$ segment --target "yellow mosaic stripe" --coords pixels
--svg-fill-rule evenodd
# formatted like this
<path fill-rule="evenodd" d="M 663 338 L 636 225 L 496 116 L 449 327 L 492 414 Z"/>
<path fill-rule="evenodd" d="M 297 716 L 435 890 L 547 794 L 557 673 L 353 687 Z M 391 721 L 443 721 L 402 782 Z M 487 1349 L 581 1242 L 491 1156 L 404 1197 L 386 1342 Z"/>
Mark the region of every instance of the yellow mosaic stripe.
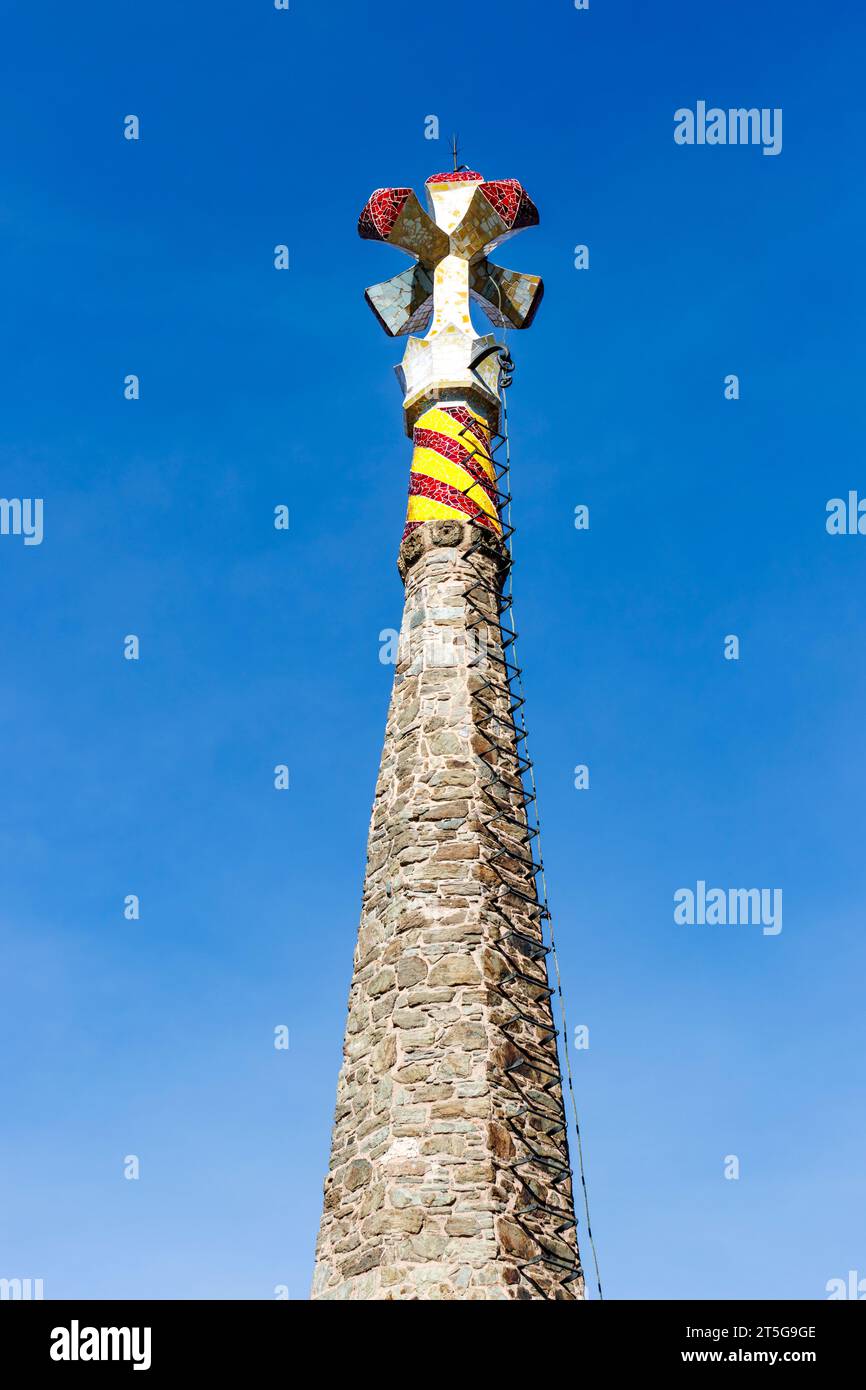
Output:
<path fill-rule="evenodd" d="M 455 519 L 465 522 L 469 520 L 466 513 L 433 499 L 421 496 L 411 496 L 408 501 L 407 522 L 418 522 L 439 519 Z"/>
<path fill-rule="evenodd" d="M 414 451 L 411 470 L 448 484 L 466 495 L 493 520 L 498 521 L 498 514 L 495 506 L 479 483 L 464 469 L 446 458 L 433 449 L 426 447 L 416 447 Z"/>
<path fill-rule="evenodd" d="M 492 482 L 495 482 L 495 470 L 489 454 L 478 438 L 463 425 L 443 410 L 435 406 L 428 409 L 418 420 L 418 427 L 439 433 L 455 441 L 473 454 L 474 461 L 482 466 Z M 488 430 L 482 417 L 465 407 L 479 427 L 483 438 L 488 439 Z"/>

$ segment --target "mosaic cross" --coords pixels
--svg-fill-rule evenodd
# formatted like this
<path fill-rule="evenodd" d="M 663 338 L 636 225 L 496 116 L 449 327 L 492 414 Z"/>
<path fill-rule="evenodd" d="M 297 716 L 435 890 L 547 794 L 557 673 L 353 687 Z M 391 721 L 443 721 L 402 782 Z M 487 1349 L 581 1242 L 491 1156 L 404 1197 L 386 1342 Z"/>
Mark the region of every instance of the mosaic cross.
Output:
<path fill-rule="evenodd" d="M 358 229 L 362 238 L 385 242 L 411 255 L 415 265 L 366 291 L 366 299 L 387 333 L 393 337 L 427 330 L 423 342 L 452 339 L 452 369 L 460 348 L 478 340 L 470 317 L 470 301 L 479 302 L 496 328 L 524 328 L 530 325 L 544 292 L 541 278 L 505 269 L 488 260 L 488 253 L 522 229 L 539 223 L 538 209 L 518 181 L 513 179 L 486 182 L 481 174 L 467 169 L 432 175 L 425 187 L 432 217 L 421 206 L 412 188 L 376 189 L 361 212 Z"/>

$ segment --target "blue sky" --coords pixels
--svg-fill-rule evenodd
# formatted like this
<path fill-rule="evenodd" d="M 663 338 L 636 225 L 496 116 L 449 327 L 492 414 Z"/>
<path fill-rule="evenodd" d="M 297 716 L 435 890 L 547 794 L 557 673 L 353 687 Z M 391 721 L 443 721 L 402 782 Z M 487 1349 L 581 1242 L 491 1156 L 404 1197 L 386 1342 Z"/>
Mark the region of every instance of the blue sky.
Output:
<path fill-rule="evenodd" d="M 502 263 L 544 275 L 548 294 L 531 331 L 511 338 L 518 371 L 511 393 L 517 616 L 569 1022 L 589 1026 L 591 1048 L 574 1056 L 593 1213 L 607 1297 L 822 1297 L 827 1279 L 866 1269 L 863 972 L 866 538 L 826 535 L 826 500 L 866 486 L 863 458 L 863 17 L 853 5 L 733 1 L 725 6 L 518 0 L 454 5 L 447 35 L 429 8 L 294 0 L 285 14 L 267 2 L 4 5 L 0 92 L 1 495 L 45 498 L 44 544 L 0 536 L 3 766 L 0 805 L 0 1276 L 44 1277 L 46 1297 L 271 1297 L 277 1283 L 306 1298 L 326 1162 L 372 795 L 392 672 L 379 662 L 379 631 L 399 625 L 402 591 L 395 566 L 410 460 L 392 368 L 402 354 L 363 305 L 362 288 L 404 267 L 399 253 L 358 241 L 354 222 L 370 190 L 446 169 L 452 129 L 466 161 L 490 178 L 519 177 L 539 205 L 543 224 L 500 252 Z M 783 889 L 784 931 L 675 925 L 672 894 L 697 882 Z M 784 150 L 676 146 L 673 113 L 698 102 L 783 109 Z M 125 634 L 141 636 L 141 661 L 122 660 Z M 725 634 L 741 636 L 740 662 L 722 659 Z M 291 766 L 291 791 L 272 789 L 277 762 Z M 123 920 L 126 894 L 141 895 L 141 921 Z M 276 503 L 292 510 L 288 534 L 271 526 Z M 126 114 L 140 115 L 140 141 L 121 138 Z M 123 1180 L 124 1155 L 140 1156 L 140 1181 Z M 123 400 L 123 378 L 140 375 L 141 400 Z M 574 531 L 575 504 L 590 505 L 590 531 Z M 273 270 L 273 245 L 285 242 L 292 269 Z M 590 791 L 573 789 L 575 764 L 590 765 Z M 590 270 L 573 269 L 575 244 L 590 246 Z M 723 399 L 726 374 L 739 374 L 741 399 Z M 287 1054 L 271 1045 L 277 1024 L 292 1032 Z M 727 1154 L 740 1157 L 740 1181 L 722 1177 Z M 440 143 L 423 138 L 428 114 L 440 117 Z"/>

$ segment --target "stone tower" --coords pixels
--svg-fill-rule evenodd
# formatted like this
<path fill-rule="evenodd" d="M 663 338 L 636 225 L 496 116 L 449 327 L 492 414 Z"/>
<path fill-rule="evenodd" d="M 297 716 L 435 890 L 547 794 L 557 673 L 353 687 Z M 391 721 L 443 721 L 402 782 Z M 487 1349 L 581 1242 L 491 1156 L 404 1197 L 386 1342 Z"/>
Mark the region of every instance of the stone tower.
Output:
<path fill-rule="evenodd" d="M 481 304 L 496 327 L 528 327 L 544 291 L 540 279 L 494 266 L 486 256 L 502 240 L 539 220 L 534 204 L 516 180 L 489 182 L 470 170 L 433 175 L 427 182 L 430 217 L 409 188 L 376 190 L 360 215 L 359 235 L 399 247 L 414 258 L 410 269 L 367 291 L 366 298 L 389 335 L 412 333 L 400 369 L 406 428 L 414 443 L 407 520 L 398 559 L 406 597 L 395 676 L 369 835 L 366 875 L 312 1297 L 336 1299 L 581 1299 L 583 1295 L 560 1073 L 548 980 L 524 771 L 503 586 L 510 567 L 495 454 L 509 359 L 492 336 L 477 337 L 470 315 L 470 297 Z"/>

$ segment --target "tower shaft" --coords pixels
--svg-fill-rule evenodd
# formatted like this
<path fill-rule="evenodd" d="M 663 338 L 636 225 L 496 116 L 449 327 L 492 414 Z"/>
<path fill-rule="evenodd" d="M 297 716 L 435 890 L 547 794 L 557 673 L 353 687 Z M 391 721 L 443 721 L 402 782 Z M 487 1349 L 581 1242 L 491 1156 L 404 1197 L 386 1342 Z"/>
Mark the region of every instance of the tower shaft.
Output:
<path fill-rule="evenodd" d="M 498 598 L 507 560 L 499 540 L 472 522 L 432 521 L 409 533 L 400 550 L 406 593 L 397 666 L 369 835 L 367 868 L 313 1297 L 423 1299 L 573 1298 L 582 1296 L 558 1061 L 516 740 L 503 655 Z"/>
<path fill-rule="evenodd" d="M 427 180 L 430 217 L 409 188 L 378 189 L 361 212 L 360 235 L 395 245 L 413 256 L 415 267 L 367 290 L 367 301 L 392 336 L 431 324 L 424 338 L 410 337 L 400 369 L 405 421 L 414 443 L 406 524 L 398 559 L 405 599 L 396 670 L 368 840 L 367 866 L 312 1297 L 338 1299 L 579 1299 L 583 1297 L 561 1081 L 533 853 L 520 733 L 516 725 L 502 592 L 509 566 L 490 436 L 498 429 L 503 358 L 493 337 L 478 338 L 471 320 L 470 295 L 482 303 L 495 324 L 528 327 L 544 292 L 540 278 L 502 269 L 486 259 L 495 246 L 539 218 L 535 206 L 515 179 L 492 183 L 462 168 Z"/>

